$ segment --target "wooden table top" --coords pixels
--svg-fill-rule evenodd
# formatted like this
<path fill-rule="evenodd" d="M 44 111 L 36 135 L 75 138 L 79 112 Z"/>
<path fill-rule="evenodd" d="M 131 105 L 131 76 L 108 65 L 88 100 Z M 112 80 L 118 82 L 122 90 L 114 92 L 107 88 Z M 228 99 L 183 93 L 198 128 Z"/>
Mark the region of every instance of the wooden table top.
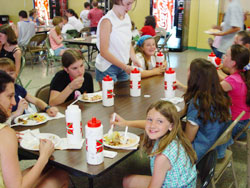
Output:
<path fill-rule="evenodd" d="M 78 104 L 82 111 L 82 122 L 85 127 L 87 121 L 91 119 L 94 116 L 101 121 L 104 127 L 104 134 L 107 133 L 110 127 L 109 121 L 110 119 L 110 115 L 114 112 L 119 114 L 126 119 L 134 120 L 145 119 L 146 115 L 146 111 L 150 104 L 157 101 L 162 97 L 164 97 L 164 91 L 163 76 L 155 76 L 155 77 L 143 79 L 141 83 L 142 89 L 142 93 L 140 97 L 130 97 L 129 88 L 129 82 L 124 82 L 116 84 L 114 91 L 115 95 L 115 99 L 114 106 L 110 107 L 103 107 L 102 102 L 92 103 L 85 103 L 80 101 L 75 104 Z M 49 162 L 55 165 L 58 165 L 73 174 L 79 176 L 83 175 L 91 177 L 97 176 L 114 166 L 119 162 L 123 160 L 134 152 L 130 150 L 114 150 L 118 152 L 118 154 L 114 159 L 104 158 L 104 163 L 95 166 L 93 165 L 89 165 L 86 163 L 85 142 L 83 148 L 80 150 L 56 150 L 53 154 L 53 159 Z M 62 119 L 48 121 L 47 123 L 37 126 L 31 127 L 27 127 L 33 129 L 39 128 L 41 133 L 53 133 L 61 137 L 66 137 L 66 127 L 65 118 L 60 118 Z M 138 135 L 142 134 L 144 130 L 129 127 L 129 131 Z M 59 111 L 65 114 L 65 109 L 70 102 L 59 106 Z M 14 128 L 19 131 L 27 129 L 26 127 L 20 127 L 22 126 Z M 124 128 L 116 126 L 114 130 L 124 130 Z M 180 96 L 182 94 L 177 92 L 176 96 Z M 144 95 L 150 95 L 149 98 L 144 97 Z M 106 148 L 105 149 L 111 150 L 113 149 Z M 32 151 L 24 151 L 26 152 L 30 152 Z M 37 152 L 33 152 L 37 155 Z"/>

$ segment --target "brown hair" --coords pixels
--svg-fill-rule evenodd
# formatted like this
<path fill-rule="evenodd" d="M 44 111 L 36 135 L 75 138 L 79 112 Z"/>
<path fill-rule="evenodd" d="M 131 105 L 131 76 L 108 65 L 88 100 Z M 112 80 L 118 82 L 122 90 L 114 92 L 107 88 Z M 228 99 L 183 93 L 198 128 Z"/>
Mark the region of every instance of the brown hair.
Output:
<path fill-rule="evenodd" d="M 116 5 L 123 5 L 123 0 L 112 0 L 112 3 Z M 137 0 L 134 0 L 135 4 L 136 2 L 135 7 L 137 3 Z"/>
<path fill-rule="evenodd" d="M 236 62 L 236 67 L 240 74 L 247 87 L 247 92 L 246 103 L 249 107 L 250 105 L 250 70 L 243 71 L 243 69 L 249 62 L 249 58 L 250 54 L 249 50 L 245 47 L 237 44 L 231 46 L 231 59 Z"/>
<path fill-rule="evenodd" d="M 0 33 L 5 34 L 7 37 L 7 42 L 12 45 L 16 45 L 17 43 L 17 38 L 15 33 L 11 26 L 9 24 L 5 24 L 1 26 L 0 27 Z"/>
<path fill-rule="evenodd" d="M 145 54 L 142 49 L 144 45 L 144 42 L 149 39 L 155 39 L 152 37 L 145 39 L 143 42 L 141 47 L 137 45 L 136 44 L 135 52 L 137 53 L 141 53 L 144 59 L 145 63 L 146 70 L 148 70 L 149 66 L 149 62 L 146 58 Z"/>
<path fill-rule="evenodd" d="M 53 19 L 52 23 L 55 27 L 55 30 L 58 36 L 59 35 L 61 34 L 61 28 L 57 25 L 63 22 L 63 20 L 61 16 L 55 16 Z"/>
<path fill-rule="evenodd" d="M 67 68 L 72 64 L 76 62 L 78 60 L 82 60 L 83 58 L 82 53 L 80 53 L 80 51 L 73 49 L 69 49 L 65 51 L 62 56 L 62 63 L 63 67 Z"/>
<path fill-rule="evenodd" d="M 141 145 L 141 149 L 145 151 L 148 155 L 153 156 L 162 153 L 167 146 L 174 140 L 177 141 L 178 147 L 178 153 L 176 157 L 176 159 L 178 158 L 180 145 L 182 145 L 185 151 L 188 155 L 190 159 L 192 164 L 194 164 L 197 159 L 196 154 L 192 147 L 191 143 L 186 136 L 183 131 L 181 125 L 180 118 L 177 111 L 175 106 L 170 102 L 166 101 L 159 101 L 155 103 L 154 103 L 148 108 L 147 113 L 151 110 L 154 109 L 157 111 L 167 119 L 173 126 L 171 131 L 169 131 L 163 136 L 160 139 L 158 147 L 155 151 L 152 152 L 153 144 L 154 146 L 154 141 L 150 139 L 147 135 L 145 131 L 144 132 L 144 137 L 143 141 Z"/>
<path fill-rule="evenodd" d="M 248 31 L 241 31 L 236 34 L 241 37 L 241 42 L 242 40 L 243 45 L 250 44 L 250 32 Z"/>
<path fill-rule="evenodd" d="M 202 120 L 203 124 L 206 124 L 207 121 L 215 122 L 217 119 L 220 122 L 224 122 L 229 120 L 230 116 L 230 110 L 229 112 L 230 104 L 230 99 L 228 95 L 224 91 L 221 86 L 217 72 L 215 66 L 205 59 L 201 58 L 196 58 L 191 62 L 190 67 L 190 75 L 188 81 L 188 85 L 187 90 L 184 95 L 184 100 L 187 107 L 192 100 L 195 107 L 198 111 L 198 118 Z"/>
<path fill-rule="evenodd" d="M 15 71 L 16 71 L 16 68 L 14 63 L 11 59 L 4 57 L 6 58 L 0 58 L 0 70 Z"/>

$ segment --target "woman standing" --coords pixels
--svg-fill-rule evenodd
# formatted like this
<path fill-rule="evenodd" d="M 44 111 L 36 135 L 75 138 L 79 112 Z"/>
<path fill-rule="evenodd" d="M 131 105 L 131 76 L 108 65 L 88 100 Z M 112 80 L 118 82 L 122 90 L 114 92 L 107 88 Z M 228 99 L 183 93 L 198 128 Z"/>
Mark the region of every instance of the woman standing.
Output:
<path fill-rule="evenodd" d="M 96 61 L 96 79 L 100 84 L 102 80 L 106 75 L 111 76 L 114 82 L 121 81 L 127 81 L 129 78 L 128 74 L 132 71 L 132 66 L 128 65 L 130 57 L 135 65 L 140 66 L 137 59 L 133 48 L 131 44 L 132 35 L 131 30 L 131 22 L 128 12 L 132 7 L 132 4 L 137 0 L 114 0 L 114 4 L 112 9 L 100 20 L 97 29 L 97 46 L 100 52 L 97 56 Z"/>

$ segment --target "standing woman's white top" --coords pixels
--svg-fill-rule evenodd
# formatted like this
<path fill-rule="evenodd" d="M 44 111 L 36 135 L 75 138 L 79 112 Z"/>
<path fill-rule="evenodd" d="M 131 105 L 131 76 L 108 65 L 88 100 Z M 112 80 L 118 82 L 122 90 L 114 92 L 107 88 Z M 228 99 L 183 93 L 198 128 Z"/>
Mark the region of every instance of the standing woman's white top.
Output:
<path fill-rule="evenodd" d="M 100 20 L 97 29 L 97 46 L 100 52 L 97 57 L 95 65 L 99 72 L 103 72 L 107 70 L 111 65 L 113 65 L 119 68 L 129 74 L 133 68 L 131 66 L 127 65 L 130 57 L 134 63 L 140 66 L 137 59 L 133 48 L 131 44 L 132 37 L 131 28 L 131 21 L 129 16 L 127 13 L 132 7 L 134 0 L 114 0 L 114 4 L 112 9 Z"/>

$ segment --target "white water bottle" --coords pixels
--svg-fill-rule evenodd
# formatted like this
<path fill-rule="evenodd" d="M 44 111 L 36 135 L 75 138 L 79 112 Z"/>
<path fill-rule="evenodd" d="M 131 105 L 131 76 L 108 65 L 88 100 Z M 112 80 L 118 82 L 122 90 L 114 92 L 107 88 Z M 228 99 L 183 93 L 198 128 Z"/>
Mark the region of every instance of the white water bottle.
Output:
<path fill-rule="evenodd" d="M 169 69 L 165 71 L 164 75 L 164 79 L 165 93 L 165 98 L 170 98 L 168 99 L 175 97 L 175 94 L 176 86 L 173 86 L 174 83 L 176 83 L 176 75 L 175 71 L 171 68 L 169 68 Z"/>
<path fill-rule="evenodd" d="M 157 53 L 156 60 L 156 67 L 162 66 L 164 61 L 164 56 L 162 52 L 161 51 Z"/>
<path fill-rule="evenodd" d="M 212 61 L 213 65 L 217 68 L 215 69 L 218 69 L 221 63 L 221 59 L 217 57 L 216 57 L 214 61 Z"/>
<path fill-rule="evenodd" d="M 132 97 L 136 97 L 141 96 L 141 74 L 139 70 L 135 68 L 133 68 L 135 69 L 131 71 L 130 76 L 130 94 Z"/>
<path fill-rule="evenodd" d="M 96 165 L 101 164 L 104 160 L 103 147 L 103 125 L 102 125 L 100 120 L 97 120 L 94 116 L 92 119 L 88 121 L 87 125 L 85 127 L 86 148 L 86 155 L 87 163 L 92 165 Z"/>
<path fill-rule="evenodd" d="M 103 101 L 102 99 L 103 106 L 107 106 L 107 107 L 115 105 L 114 104 L 114 96 L 113 92 L 114 88 L 114 82 L 110 76 L 108 74 L 107 76 L 103 78 L 102 83 L 102 95 Z"/>
<path fill-rule="evenodd" d="M 212 51 L 208 56 L 208 58 L 207 58 L 210 62 L 214 62 L 216 57 L 216 56 Z"/>
<path fill-rule="evenodd" d="M 66 120 L 67 138 L 68 143 L 74 145 L 79 145 L 82 141 L 83 134 L 82 131 L 81 115 L 81 111 L 78 105 L 69 105 L 66 110 L 65 112 Z"/>

